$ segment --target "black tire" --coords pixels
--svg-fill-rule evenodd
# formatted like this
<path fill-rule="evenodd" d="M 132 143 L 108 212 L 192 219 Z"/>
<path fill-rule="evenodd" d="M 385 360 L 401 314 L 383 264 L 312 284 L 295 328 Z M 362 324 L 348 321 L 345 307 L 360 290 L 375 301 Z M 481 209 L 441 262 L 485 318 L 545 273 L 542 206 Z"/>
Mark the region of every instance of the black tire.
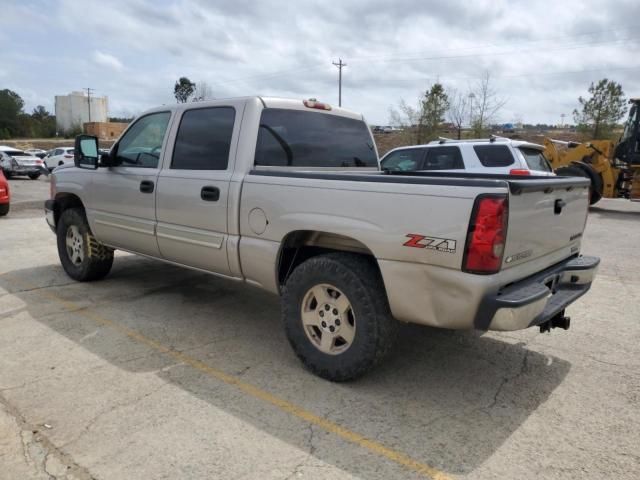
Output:
<path fill-rule="evenodd" d="M 587 164 L 580 162 L 556 169 L 555 173 L 560 176 L 574 176 L 583 177 L 589 179 L 591 183 L 590 188 L 590 205 L 593 205 L 601 199 L 603 195 L 603 183 L 602 178 L 592 167 Z"/>
<path fill-rule="evenodd" d="M 320 377 L 337 382 L 351 380 L 363 375 L 381 361 L 391 349 L 397 336 L 398 322 L 392 317 L 385 290 L 380 274 L 371 258 L 361 255 L 346 253 L 331 253 L 310 258 L 295 268 L 284 286 L 282 297 L 282 315 L 287 337 L 294 351 L 306 367 Z M 354 320 L 355 328 L 353 340 L 346 350 L 337 354 L 324 353 L 312 342 L 302 321 L 303 302 L 312 288 L 328 284 L 334 286 L 347 297 Z"/>
<path fill-rule="evenodd" d="M 5 216 L 9 213 L 10 209 L 10 204 L 8 203 L 4 204 L 0 204 L 0 218 L 1 216 Z"/>
<path fill-rule="evenodd" d="M 28 174 L 28 177 L 32 180 L 37 180 L 41 175 L 40 171 L 35 173 L 32 173 Z"/>
<path fill-rule="evenodd" d="M 60 216 L 57 227 L 57 244 L 60 261 L 66 273 L 72 278 L 78 281 L 91 281 L 100 279 L 106 276 L 112 267 L 114 256 L 113 249 L 100 244 L 91 233 L 84 211 L 78 208 L 72 208 L 64 211 Z M 82 253 L 82 259 L 74 262 L 67 248 L 67 236 L 72 227 L 76 229 L 81 241 L 78 245 L 78 252 Z"/>

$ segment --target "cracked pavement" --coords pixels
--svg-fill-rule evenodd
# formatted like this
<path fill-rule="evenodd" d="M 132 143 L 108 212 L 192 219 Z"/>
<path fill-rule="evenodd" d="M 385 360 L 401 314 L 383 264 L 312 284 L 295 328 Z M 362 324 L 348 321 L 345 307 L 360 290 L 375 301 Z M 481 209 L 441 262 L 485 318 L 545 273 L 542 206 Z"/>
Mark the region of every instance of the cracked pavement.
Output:
<path fill-rule="evenodd" d="M 502 333 L 456 332 L 410 326 L 403 328 L 394 355 L 378 369 L 356 383 L 331 384 L 306 373 L 292 353 L 282 332 L 277 299 L 257 290 L 135 256 L 119 254 L 112 273 L 105 281 L 88 284 L 70 283 L 58 263 L 54 240 L 39 210 L 24 209 L 0 221 L 3 240 L 0 258 L 0 479 L 230 478 L 235 479 L 411 479 L 425 476 L 273 406 L 192 366 L 201 362 L 375 442 L 460 479 L 561 479 L 640 478 L 640 324 L 636 306 L 640 299 L 640 261 L 635 253 L 640 229 L 640 205 L 621 200 L 605 200 L 591 211 L 582 251 L 603 257 L 599 276 L 592 290 L 569 310 L 571 330 L 540 334 L 534 330 Z M 194 361 L 188 363 L 123 333 L 125 329 Z M 100 316 L 122 328 L 92 320 Z"/>

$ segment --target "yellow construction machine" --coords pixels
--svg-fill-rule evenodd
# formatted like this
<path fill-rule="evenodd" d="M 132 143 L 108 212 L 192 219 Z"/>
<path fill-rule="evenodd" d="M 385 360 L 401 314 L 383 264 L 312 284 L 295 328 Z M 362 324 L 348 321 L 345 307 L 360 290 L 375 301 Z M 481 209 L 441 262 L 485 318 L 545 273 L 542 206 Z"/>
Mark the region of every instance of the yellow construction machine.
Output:
<path fill-rule="evenodd" d="M 609 140 L 594 140 L 586 143 L 568 142 L 546 138 L 544 142 L 544 154 L 557 175 L 572 176 L 581 176 L 591 179 L 590 202 L 593 205 L 603 197 L 610 198 L 624 197 L 636 201 L 640 201 L 640 98 L 630 99 L 631 107 L 629 111 L 629 116 L 622 135 L 617 144 Z"/>

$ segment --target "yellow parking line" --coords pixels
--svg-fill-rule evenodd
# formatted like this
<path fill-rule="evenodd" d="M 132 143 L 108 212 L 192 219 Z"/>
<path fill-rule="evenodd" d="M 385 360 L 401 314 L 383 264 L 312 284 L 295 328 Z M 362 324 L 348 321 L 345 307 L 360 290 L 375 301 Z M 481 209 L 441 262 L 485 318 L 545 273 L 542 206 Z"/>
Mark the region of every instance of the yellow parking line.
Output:
<path fill-rule="evenodd" d="M 417 461 L 402 452 L 390 448 L 324 418 L 318 416 L 305 409 L 255 386 L 245 382 L 234 376 L 212 367 L 201 361 L 163 345 L 137 332 L 68 301 L 50 292 L 38 289 L 36 293 L 55 301 L 74 314 L 81 315 L 97 323 L 111 328 L 138 342 L 188 365 L 226 384 L 234 386 L 250 396 L 270 404 L 285 412 L 336 435 L 342 439 L 357 445 L 398 464 L 407 469 L 431 478 L 435 480 L 454 480 L 451 476 L 429 465 Z"/>

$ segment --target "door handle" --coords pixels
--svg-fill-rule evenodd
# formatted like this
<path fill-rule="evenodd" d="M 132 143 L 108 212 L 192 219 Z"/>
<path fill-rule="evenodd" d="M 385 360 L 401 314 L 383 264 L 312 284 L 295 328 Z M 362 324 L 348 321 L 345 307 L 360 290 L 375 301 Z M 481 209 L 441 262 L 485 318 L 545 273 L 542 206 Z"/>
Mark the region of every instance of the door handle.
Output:
<path fill-rule="evenodd" d="M 554 213 L 556 214 L 560 214 L 562 210 L 566 205 L 566 203 L 565 201 L 561 199 L 557 199 L 554 204 Z"/>
<path fill-rule="evenodd" d="M 220 191 L 218 187 L 212 186 L 204 186 L 201 190 L 201 199 L 205 201 L 218 201 L 220 196 Z"/>
<path fill-rule="evenodd" d="M 147 180 L 142 180 L 140 184 L 140 192 L 145 193 L 153 193 L 154 189 L 154 182 Z"/>

